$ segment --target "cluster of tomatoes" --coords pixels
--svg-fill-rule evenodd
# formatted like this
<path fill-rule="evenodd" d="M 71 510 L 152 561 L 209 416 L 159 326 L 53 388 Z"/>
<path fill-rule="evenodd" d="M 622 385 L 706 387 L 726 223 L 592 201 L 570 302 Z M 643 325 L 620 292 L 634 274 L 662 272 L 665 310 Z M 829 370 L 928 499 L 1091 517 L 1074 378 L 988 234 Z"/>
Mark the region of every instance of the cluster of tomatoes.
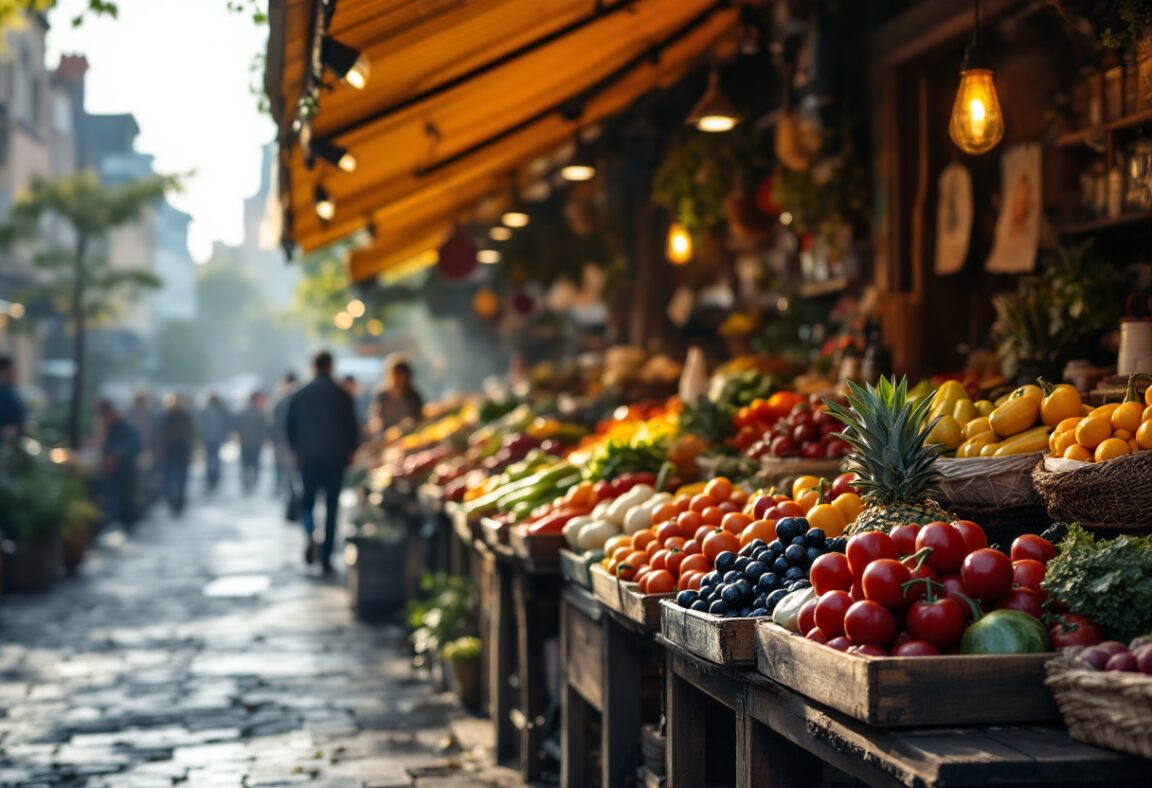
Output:
<path fill-rule="evenodd" d="M 849 537 L 844 553 L 828 553 L 813 561 L 809 577 L 817 596 L 802 607 L 798 627 L 808 638 L 840 650 L 876 656 L 924 656 L 955 652 L 970 623 L 983 612 L 997 609 L 1021 611 L 1040 620 L 1044 611 L 1045 593 L 1041 587 L 1047 562 L 1056 555 L 1051 542 L 1033 534 L 1020 537 L 1012 544 L 1011 556 L 989 547 L 982 527 L 970 521 L 895 526 L 890 533 L 868 532 Z"/>
<path fill-rule="evenodd" d="M 743 511 L 748 501 L 747 493 L 733 486 L 729 480 L 721 477 L 710 481 L 698 495 L 681 494 L 653 510 L 650 526 L 630 535 L 624 534 L 609 539 L 605 546 L 605 569 L 614 576 L 637 583 L 642 594 L 658 594 L 687 589 L 698 590 L 703 577 L 714 568 L 716 557 L 724 552 L 737 552 L 740 548 L 742 535 L 754 519 Z"/>

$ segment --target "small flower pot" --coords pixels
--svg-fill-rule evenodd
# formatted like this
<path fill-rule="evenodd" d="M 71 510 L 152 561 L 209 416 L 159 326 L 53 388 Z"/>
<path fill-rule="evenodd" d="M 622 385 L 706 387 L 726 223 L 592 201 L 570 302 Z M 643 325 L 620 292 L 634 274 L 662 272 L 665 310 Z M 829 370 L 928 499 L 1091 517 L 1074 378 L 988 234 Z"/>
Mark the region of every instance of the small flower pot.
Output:
<path fill-rule="evenodd" d="M 67 575 L 74 575 L 85 557 L 90 543 L 90 533 L 88 528 L 74 528 L 67 531 L 61 536 L 63 565 Z"/>
<path fill-rule="evenodd" d="M 480 703 L 480 677 L 481 663 L 479 657 L 453 659 L 449 664 L 451 669 L 449 670 L 452 691 L 458 696 L 464 706 L 475 709 Z"/>

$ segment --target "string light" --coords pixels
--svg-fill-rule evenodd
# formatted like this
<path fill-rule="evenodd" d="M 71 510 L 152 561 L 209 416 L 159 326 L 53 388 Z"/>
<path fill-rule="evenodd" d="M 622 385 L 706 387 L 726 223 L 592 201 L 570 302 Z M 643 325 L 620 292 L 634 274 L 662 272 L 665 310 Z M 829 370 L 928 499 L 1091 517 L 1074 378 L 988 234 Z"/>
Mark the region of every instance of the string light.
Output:
<path fill-rule="evenodd" d="M 325 36 L 321 46 L 321 61 L 323 65 L 330 69 L 341 79 L 355 89 L 362 89 L 366 86 L 370 73 L 371 68 L 369 60 L 358 50 L 331 37 Z"/>
<path fill-rule="evenodd" d="M 980 40 L 980 13 L 979 0 L 973 0 L 974 10 L 973 40 L 966 49 L 960 73 L 961 79 L 954 103 L 949 125 L 949 134 L 954 143 L 964 152 L 974 155 L 983 154 L 993 149 L 1002 140 L 1004 133 L 1003 118 L 989 62 Z"/>
<path fill-rule="evenodd" d="M 319 185 L 315 187 L 314 196 L 314 207 L 317 214 L 323 221 L 329 221 L 334 217 L 336 208 L 335 203 L 325 188 Z"/>

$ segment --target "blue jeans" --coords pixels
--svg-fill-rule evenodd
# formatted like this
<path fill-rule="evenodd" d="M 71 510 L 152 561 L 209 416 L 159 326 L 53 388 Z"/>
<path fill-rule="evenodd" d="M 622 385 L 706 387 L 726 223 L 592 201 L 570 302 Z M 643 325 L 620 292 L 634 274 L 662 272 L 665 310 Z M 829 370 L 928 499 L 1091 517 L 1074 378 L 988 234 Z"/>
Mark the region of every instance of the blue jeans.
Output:
<path fill-rule="evenodd" d="M 172 512 L 178 515 L 183 511 L 186 499 L 186 489 L 189 467 L 189 456 L 170 456 L 163 461 L 163 492 Z"/>
<path fill-rule="evenodd" d="M 205 443 L 204 452 L 206 468 L 206 478 L 207 488 L 209 492 L 215 491 L 219 484 L 221 476 L 221 465 L 220 452 L 222 443 Z"/>
<path fill-rule="evenodd" d="M 326 505 L 324 539 L 320 553 L 321 563 L 328 563 L 334 548 L 339 501 L 339 497 L 343 487 L 344 469 L 343 465 L 331 464 L 303 464 L 301 468 L 302 489 L 300 519 L 308 539 L 312 539 L 315 528 L 314 509 L 318 492 L 323 491 Z"/>

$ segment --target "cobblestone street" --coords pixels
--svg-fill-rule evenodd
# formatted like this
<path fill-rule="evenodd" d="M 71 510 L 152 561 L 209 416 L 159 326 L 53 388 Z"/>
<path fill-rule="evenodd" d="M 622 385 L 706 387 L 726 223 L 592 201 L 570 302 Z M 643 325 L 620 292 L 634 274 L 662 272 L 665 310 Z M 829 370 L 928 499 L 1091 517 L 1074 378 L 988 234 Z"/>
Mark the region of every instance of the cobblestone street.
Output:
<path fill-rule="evenodd" d="M 76 578 L 65 580 L 45 595 L 8 597 L 0 613 L 0 785 L 168 786 L 173 784 L 270 786 L 302 783 L 327 786 L 470 785 L 510 783 L 511 772 L 487 767 L 488 751 L 477 731 L 487 729 L 460 711 L 452 695 L 439 693 L 411 672 L 399 626 L 369 627 L 353 622 L 340 577 L 330 580 L 304 570 L 300 530 L 280 520 L 277 503 L 265 491 L 247 500 L 226 493 L 216 502 L 196 502 L 180 521 L 156 509 L 130 538 L 108 532 Z"/>

